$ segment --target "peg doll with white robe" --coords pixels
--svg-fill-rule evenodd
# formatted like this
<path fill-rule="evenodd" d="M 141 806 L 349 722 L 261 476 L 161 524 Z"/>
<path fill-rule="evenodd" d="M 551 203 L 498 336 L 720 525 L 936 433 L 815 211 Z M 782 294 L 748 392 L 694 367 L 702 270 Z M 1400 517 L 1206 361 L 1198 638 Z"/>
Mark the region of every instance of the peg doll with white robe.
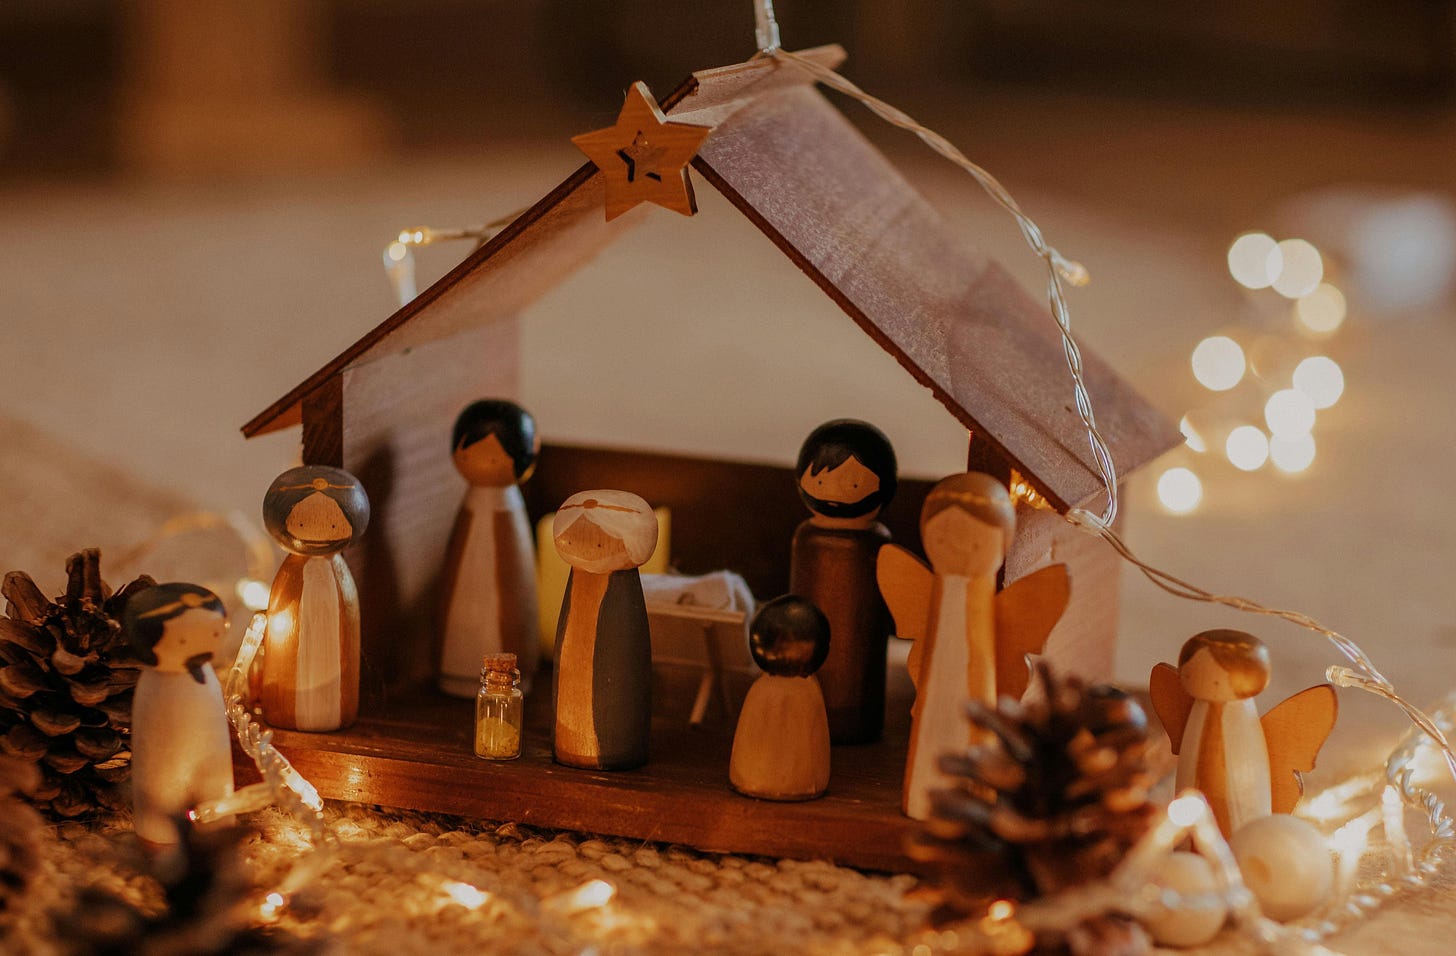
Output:
<path fill-rule="evenodd" d="M 638 568 L 652 556 L 658 537 L 657 518 L 648 503 L 634 493 L 598 489 L 573 495 L 560 506 L 553 521 L 554 547 L 571 568 L 558 625 L 553 676 L 554 759 L 568 766 L 604 770 L 631 769 L 647 762 L 651 711 L 651 646 L 647 612 Z"/>
<path fill-rule="evenodd" d="M 443 692 L 458 697 L 474 697 L 479 689 L 481 661 L 487 655 L 515 653 L 524 691 L 529 692 L 539 658 L 537 591 L 533 538 L 519 484 L 529 477 L 540 449 L 534 419 L 525 409 L 507 400 L 480 400 L 471 404 L 460 413 L 453 430 L 453 462 L 470 485 L 456 519 L 447 550 L 442 598 L 442 628 L 438 683 Z"/>
<path fill-rule="evenodd" d="M 123 610 L 123 627 L 134 656 L 143 664 L 132 701 L 132 785 L 134 831 L 146 843 L 164 845 L 177 843 L 176 819 L 202 803 L 227 797 L 234 791 L 230 731 L 219 682 L 211 662 L 221 648 L 228 623 L 222 600 L 209 590 L 187 583 L 159 584 L 132 595 Z"/>
<path fill-rule="evenodd" d="M 1223 834 L 1230 837 L 1248 822 L 1275 813 L 1291 813 L 1303 791 L 1300 773 L 1312 770 L 1319 750 L 1332 730 L 1337 714 L 1337 699 L 1332 685 L 1322 683 L 1289 697 L 1260 718 L 1254 698 L 1267 686 L 1270 675 L 1269 654 L 1260 639 L 1241 631 L 1222 629 L 1201 632 L 1184 643 L 1177 667 L 1166 663 L 1155 665 L 1150 678 L 1150 693 L 1155 710 L 1169 735 L 1173 753 L 1178 755 L 1176 789 L 1195 787 L 1204 793 Z"/>
<path fill-rule="evenodd" d="M 997 576 L 1015 531 L 1015 510 L 1007 488 L 988 474 L 966 473 L 945 478 L 934 487 L 922 506 L 920 529 L 929 567 L 903 548 L 893 545 L 881 549 L 878 562 L 878 584 L 894 616 L 897 637 L 915 641 L 906 662 L 916 690 L 903 794 L 903 811 L 915 820 L 929 817 L 929 791 L 944 784 L 937 764 L 940 754 L 972 743 L 973 731 L 962 710 L 968 698 L 993 707 L 999 695 L 1021 698 L 1029 681 L 1028 655 L 1039 653 L 1070 599 L 1066 565 L 1050 565 L 1022 578 L 997 593 Z"/>
<path fill-rule="evenodd" d="M 322 466 L 303 466 L 286 471 L 271 484 L 263 503 L 264 524 L 275 539 L 289 551 L 275 577 L 269 598 L 268 619 L 257 685 L 264 718 L 271 726 L 304 731 L 331 731 L 350 725 L 357 718 L 360 674 L 360 632 L 359 601 L 356 585 L 341 552 L 364 532 L 370 517 L 369 500 L 359 480 L 345 470 Z"/>

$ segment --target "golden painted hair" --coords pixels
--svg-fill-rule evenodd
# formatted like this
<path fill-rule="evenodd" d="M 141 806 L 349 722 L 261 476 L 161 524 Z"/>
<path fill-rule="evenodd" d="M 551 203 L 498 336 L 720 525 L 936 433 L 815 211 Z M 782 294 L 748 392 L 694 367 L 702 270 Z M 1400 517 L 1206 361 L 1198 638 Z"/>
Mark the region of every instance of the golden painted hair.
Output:
<path fill-rule="evenodd" d="M 990 475 L 978 472 L 968 472 L 947 477 L 935 485 L 922 505 L 921 520 L 922 527 L 938 514 L 951 508 L 956 508 L 985 524 L 999 528 L 1002 532 L 1003 549 L 1008 548 L 1015 534 L 1016 520 L 1015 507 L 1007 488 Z"/>
<path fill-rule="evenodd" d="M 1269 682 L 1270 666 L 1268 651 L 1261 640 L 1245 632 L 1229 629 L 1214 629 L 1197 634 L 1187 640 L 1181 650 L 1178 661 L 1180 669 L 1198 653 L 1206 650 L 1228 676 L 1232 691 L 1241 697 L 1251 697 L 1261 692 Z"/>

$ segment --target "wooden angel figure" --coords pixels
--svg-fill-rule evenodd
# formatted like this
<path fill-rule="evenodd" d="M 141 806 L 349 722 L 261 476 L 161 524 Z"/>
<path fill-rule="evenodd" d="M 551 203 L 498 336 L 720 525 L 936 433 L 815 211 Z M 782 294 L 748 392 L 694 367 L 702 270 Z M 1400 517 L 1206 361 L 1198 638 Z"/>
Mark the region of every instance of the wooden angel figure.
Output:
<path fill-rule="evenodd" d="M 573 495 L 558 508 L 553 525 L 554 544 L 561 557 L 571 566 L 557 631 L 553 677 L 554 759 L 568 766 L 604 770 L 631 769 L 647 762 L 651 709 L 651 647 L 647 612 L 638 568 L 653 555 L 659 528 L 652 508 L 638 495 L 616 490 L 592 490 Z"/>
<path fill-rule="evenodd" d="M 919 526 L 929 566 L 898 545 L 880 550 L 877 581 L 894 616 L 897 637 L 915 641 L 906 663 L 916 690 L 903 793 L 903 811 L 913 819 L 926 819 L 930 813 L 929 791 L 944 784 L 936 762 L 944 751 L 966 747 L 977 733 L 965 719 L 962 704 L 971 698 L 993 708 L 1001 695 L 1019 699 L 1029 682 L 1028 655 L 1039 653 L 1070 599 L 1066 565 L 1050 565 L 1020 579 L 997 593 L 997 575 L 1015 531 L 1015 509 L 1007 488 L 988 474 L 964 473 L 945 478 L 934 487 L 923 505 Z"/>
<path fill-rule="evenodd" d="M 1196 787 L 1206 796 L 1222 832 L 1228 837 L 1252 820 L 1276 813 L 1291 813 L 1304 789 L 1299 773 L 1313 770 L 1318 752 L 1334 726 L 1338 708 L 1334 688 L 1328 684 L 1315 685 L 1288 698 L 1260 718 L 1254 699 L 1268 684 L 1270 673 L 1268 651 L 1259 639 L 1242 631 L 1221 629 L 1197 633 L 1182 646 L 1177 667 L 1163 662 L 1155 666 L 1149 679 L 1152 702 L 1178 758 L 1176 788 Z"/>
<path fill-rule="evenodd" d="M 482 400 L 465 407 L 455 423 L 452 442 L 454 465 L 471 485 L 457 516 L 448 545 L 442 599 L 442 636 L 438 680 L 441 690 L 453 696 L 473 698 L 478 691 L 482 658 L 503 653 L 515 654 L 524 690 L 528 691 L 539 660 L 538 615 L 534 543 L 519 485 L 532 472 L 540 446 L 533 417 L 519 405 L 505 400 Z"/>
<path fill-rule="evenodd" d="M 764 604 L 754 616 L 750 630 L 750 653 L 763 672 L 749 690 L 739 716 L 731 752 L 729 778 L 734 789 L 746 795 L 775 801 L 801 801 L 817 798 L 827 790 L 830 773 L 830 738 L 824 699 L 815 673 L 825 660 L 832 642 L 828 619 L 810 601 L 795 595 L 785 595 Z"/>
<path fill-rule="evenodd" d="M 359 601 L 355 583 L 341 551 L 364 532 L 370 517 L 370 504 L 360 481 L 345 470 L 322 466 L 302 466 L 285 471 L 271 484 L 263 503 L 264 524 L 275 539 L 289 551 L 275 577 L 269 599 L 267 631 L 262 648 L 259 694 L 264 719 L 275 727 L 307 731 L 329 731 L 348 726 L 356 719 L 359 699 L 360 655 Z"/>
<path fill-rule="evenodd" d="M 132 786 L 135 832 L 145 842 L 161 845 L 178 843 L 176 820 L 201 803 L 226 797 L 234 791 L 230 731 L 220 686 L 211 661 L 222 645 L 228 622 L 222 601 L 209 590 L 191 584 L 167 583 L 144 589 L 128 600 L 123 613 L 123 626 L 133 654 L 143 665 L 134 693 L 132 708 Z"/>
<path fill-rule="evenodd" d="M 893 449 L 885 435 L 867 422 L 845 419 L 819 425 L 804 441 L 797 461 L 798 490 L 812 517 L 800 524 L 793 537 L 790 566 L 790 592 L 812 601 L 827 617 L 833 637 L 828 656 L 818 674 L 827 707 L 831 738 L 834 744 L 869 742 L 878 739 L 883 731 L 887 641 L 892 627 L 889 615 L 875 582 L 875 561 L 881 547 L 891 539 L 888 530 L 876 519 L 896 491 L 897 465 Z"/>

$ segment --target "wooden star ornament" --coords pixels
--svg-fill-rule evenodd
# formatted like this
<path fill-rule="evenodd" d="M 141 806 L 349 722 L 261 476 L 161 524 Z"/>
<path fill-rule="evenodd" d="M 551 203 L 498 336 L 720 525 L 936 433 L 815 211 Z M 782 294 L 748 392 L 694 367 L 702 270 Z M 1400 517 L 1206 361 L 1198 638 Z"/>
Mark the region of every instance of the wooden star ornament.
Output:
<path fill-rule="evenodd" d="M 690 216 L 697 211 L 687 166 L 710 131 L 710 127 L 668 121 L 645 84 L 639 81 L 631 87 L 614 126 L 573 137 L 572 141 L 603 173 L 606 187 L 605 214 L 608 222 L 642 202 L 653 202 L 665 208 Z"/>

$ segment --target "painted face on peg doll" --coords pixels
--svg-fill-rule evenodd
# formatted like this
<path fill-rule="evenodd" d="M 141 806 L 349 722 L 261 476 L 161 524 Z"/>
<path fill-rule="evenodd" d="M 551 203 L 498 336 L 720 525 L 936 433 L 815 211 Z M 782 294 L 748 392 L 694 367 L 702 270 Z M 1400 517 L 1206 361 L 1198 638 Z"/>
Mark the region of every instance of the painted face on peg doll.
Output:
<path fill-rule="evenodd" d="M 577 493 L 562 504 L 556 514 L 553 525 L 554 542 L 561 557 L 574 568 L 593 573 L 604 573 L 638 567 L 650 558 L 657 543 L 658 529 L 656 517 L 648 503 L 635 494 L 610 489 Z"/>
<path fill-rule="evenodd" d="M 896 460 L 888 439 L 876 427 L 861 421 L 844 419 L 829 422 L 816 428 L 802 444 L 797 465 L 798 485 L 802 500 L 816 517 L 849 527 L 869 527 L 893 496 L 896 488 Z"/>
<path fill-rule="evenodd" d="M 1005 552 L 1015 528 L 1015 512 L 1008 490 L 990 476 L 979 473 L 967 473 L 940 481 L 927 498 L 922 510 L 922 543 L 927 557 L 937 573 L 979 578 L 994 576 L 1003 563 Z"/>
<path fill-rule="evenodd" d="M 217 596 L 208 590 L 189 584 L 162 584 L 143 592 L 129 604 L 127 615 L 128 640 L 139 660 L 164 673 L 190 673 L 198 683 L 206 683 L 202 665 L 209 664 L 221 649 L 227 626 L 226 609 Z"/>
<path fill-rule="evenodd" d="M 452 437 L 453 461 L 458 471 L 473 485 L 504 487 L 526 481 L 535 465 L 540 446 L 534 418 L 521 406 L 506 400 L 490 399 L 475 402 L 465 408 L 457 418 Z"/>
<path fill-rule="evenodd" d="M 275 480 L 265 496 L 263 507 L 265 525 L 276 540 L 291 552 L 306 556 L 333 554 L 341 550 L 364 532 L 370 516 L 369 502 L 360 482 L 344 470 L 322 466 L 304 466 L 286 471 Z"/>

